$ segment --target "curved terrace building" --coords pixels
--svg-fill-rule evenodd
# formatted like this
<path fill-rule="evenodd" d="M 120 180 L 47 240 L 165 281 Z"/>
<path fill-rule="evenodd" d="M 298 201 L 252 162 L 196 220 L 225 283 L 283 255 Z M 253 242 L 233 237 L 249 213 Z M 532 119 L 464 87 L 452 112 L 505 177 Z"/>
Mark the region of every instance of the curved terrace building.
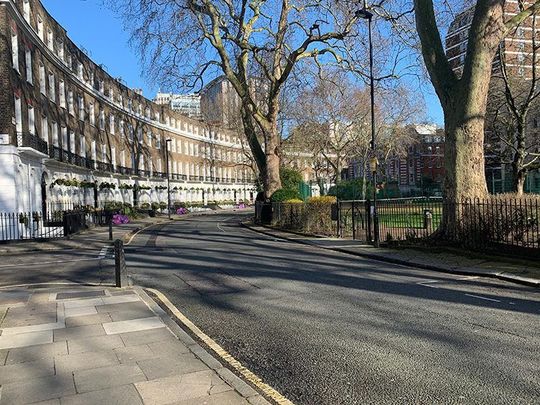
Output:
<path fill-rule="evenodd" d="M 156 104 L 111 76 L 68 38 L 66 32 L 43 7 L 39 0 L 0 0 L 0 211 L 20 212 L 41 211 L 47 204 L 64 203 L 101 206 L 108 201 L 120 201 L 132 204 L 167 201 L 167 161 L 171 182 L 171 200 L 191 202 L 252 200 L 254 191 L 253 174 L 246 164 L 240 141 L 233 132 L 219 131 L 203 122 L 191 119 L 162 105 Z"/>

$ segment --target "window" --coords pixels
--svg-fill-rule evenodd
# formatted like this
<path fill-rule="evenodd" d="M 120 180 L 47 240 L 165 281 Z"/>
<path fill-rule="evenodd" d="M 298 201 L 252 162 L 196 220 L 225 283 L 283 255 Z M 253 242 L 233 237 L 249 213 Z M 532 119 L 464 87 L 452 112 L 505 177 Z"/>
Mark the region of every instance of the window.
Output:
<path fill-rule="evenodd" d="M 161 138 L 159 134 L 156 137 L 156 147 L 157 149 L 161 149 Z"/>
<path fill-rule="evenodd" d="M 99 92 L 103 94 L 104 92 L 104 82 L 105 81 L 101 80 L 99 82 Z"/>
<path fill-rule="evenodd" d="M 38 35 L 42 42 L 44 39 L 44 30 L 43 21 L 41 16 L 38 16 L 37 19 L 37 31 Z"/>
<path fill-rule="evenodd" d="M 95 140 L 92 140 L 91 145 L 91 157 L 93 161 L 94 159 L 94 166 L 97 159 L 97 155 L 96 142 Z"/>
<path fill-rule="evenodd" d="M 29 23 L 30 23 L 30 5 L 29 0 L 23 0 L 23 15 L 25 20 Z"/>
<path fill-rule="evenodd" d="M 91 125 L 95 126 L 95 106 L 93 102 L 89 104 L 89 120 Z"/>
<path fill-rule="evenodd" d="M 50 48 L 48 49 L 54 50 L 54 35 L 51 29 L 49 29 L 48 31 L 47 42 L 47 46 Z"/>
<path fill-rule="evenodd" d="M 56 102 L 56 94 L 55 81 L 54 74 L 51 72 L 49 72 L 49 97 L 52 102 Z"/>
<path fill-rule="evenodd" d="M 116 151 L 115 147 L 111 147 L 111 162 L 114 169 L 116 166 Z"/>
<path fill-rule="evenodd" d="M 65 84 L 63 80 L 60 80 L 59 83 L 59 103 L 61 108 L 66 108 L 65 89 Z"/>
<path fill-rule="evenodd" d="M 103 144 L 101 146 L 101 161 L 103 162 L 107 162 L 106 146 L 107 145 Z"/>
<path fill-rule="evenodd" d="M 41 126 L 41 135 L 42 139 L 48 142 L 48 120 L 46 116 L 44 116 L 42 117 Z"/>
<path fill-rule="evenodd" d="M 153 134 L 150 132 L 148 132 L 147 135 L 147 142 L 149 147 L 152 147 L 152 140 Z"/>
<path fill-rule="evenodd" d="M 80 138 L 80 154 L 82 157 L 86 157 L 86 140 L 84 135 L 81 135 Z"/>
<path fill-rule="evenodd" d="M 55 122 L 53 122 L 51 127 L 52 129 L 52 144 L 57 147 L 59 146 L 58 135 L 58 124 Z"/>
<path fill-rule="evenodd" d="M 69 150 L 71 153 L 75 153 L 75 133 L 72 131 L 70 131 L 70 141 Z"/>
<path fill-rule="evenodd" d="M 105 126 L 105 113 L 103 109 L 101 109 L 99 113 L 99 129 L 104 130 Z"/>
<path fill-rule="evenodd" d="M 121 153 L 120 158 L 121 162 L 121 166 L 124 167 L 126 167 L 126 161 L 125 150 L 122 150 Z"/>
<path fill-rule="evenodd" d="M 123 138 L 125 135 L 124 121 L 125 120 L 121 119 L 119 124 L 119 128 L 120 136 Z"/>
<path fill-rule="evenodd" d="M 15 96 L 15 118 L 16 132 L 18 133 L 22 133 L 22 107 L 21 100 L 20 96 L 16 95 Z"/>
<path fill-rule="evenodd" d="M 33 135 L 35 135 L 35 114 L 33 106 L 29 105 L 28 106 L 28 121 L 29 133 Z"/>
<path fill-rule="evenodd" d="M 85 117 L 84 100 L 82 96 L 78 96 L 79 117 L 79 120 L 84 121 Z"/>
<path fill-rule="evenodd" d="M 63 62 L 64 58 L 64 45 L 62 41 L 58 41 L 58 56 Z"/>
<path fill-rule="evenodd" d="M 18 39 L 17 30 L 16 26 L 12 26 L 11 31 L 11 39 L 12 61 L 12 65 L 14 69 L 18 72 L 19 72 L 19 58 Z"/>
<path fill-rule="evenodd" d="M 33 83 L 32 64 L 32 52 L 30 48 L 26 48 L 25 53 L 26 76 L 26 78 L 27 82 L 31 84 Z"/>
<path fill-rule="evenodd" d="M 69 90 L 68 93 L 68 112 L 72 115 L 74 115 L 74 95 L 72 90 Z"/>
<path fill-rule="evenodd" d="M 68 53 L 66 59 L 66 63 L 69 69 L 72 69 L 72 59 L 71 54 Z"/>
<path fill-rule="evenodd" d="M 63 150 L 67 150 L 68 148 L 68 141 L 67 128 L 63 126 L 61 128 L 62 144 L 62 148 Z"/>
<path fill-rule="evenodd" d="M 140 144 L 141 142 L 142 144 L 143 138 L 142 128 L 138 128 L 137 133 L 137 140 Z"/>
<path fill-rule="evenodd" d="M 39 71 L 40 91 L 42 94 L 46 96 L 46 79 L 45 68 L 43 64 L 41 63 L 40 62 Z"/>
<path fill-rule="evenodd" d="M 111 114 L 109 118 L 110 124 L 110 133 L 114 135 L 115 133 L 115 119 L 114 115 Z"/>
<path fill-rule="evenodd" d="M 80 62 L 78 62 L 77 69 L 77 74 L 78 78 L 82 80 L 83 78 L 83 64 Z"/>

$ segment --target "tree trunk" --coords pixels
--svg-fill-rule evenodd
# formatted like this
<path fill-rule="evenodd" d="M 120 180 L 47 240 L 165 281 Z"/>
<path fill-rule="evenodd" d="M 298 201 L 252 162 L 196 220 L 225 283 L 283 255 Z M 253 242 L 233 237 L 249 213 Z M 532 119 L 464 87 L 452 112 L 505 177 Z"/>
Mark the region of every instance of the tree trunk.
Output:
<path fill-rule="evenodd" d="M 527 171 L 522 168 L 523 164 L 523 160 L 519 153 L 516 153 L 516 156 L 512 164 L 513 180 L 513 190 L 517 195 L 519 197 L 523 196 L 524 192 L 524 187 L 527 175 Z"/>
<path fill-rule="evenodd" d="M 270 132 L 264 134 L 266 142 L 265 150 L 266 160 L 266 170 L 263 177 L 264 181 L 264 190 L 266 198 L 271 198 L 274 192 L 281 189 L 280 166 L 281 161 L 280 156 L 281 139 L 277 127 L 277 122 L 273 122 L 269 128 Z"/>
<path fill-rule="evenodd" d="M 445 143 L 445 174 L 444 191 L 445 201 L 443 207 L 443 216 L 441 226 L 438 233 L 440 237 L 456 240 L 459 236 L 461 230 L 471 218 L 466 217 L 475 211 L 473 204 L 475 199 L 484 199 L 488 196 L 487 184 L 485 176 L 484 147 L 484 119 L 470 118 L 476 116 L 460 110 L 459 115 L 446 114 L 445 121 L 446 138 Z"/>
<path fill-rule="evenodd" d="M 458 119 L 447 115 L 445 121 L 446 138 L 445 143 L 445 167 L 446 173 L 444 187 L 446 200 L 452 203 L 461 203 L 464 198 L 484 198 L 488 195 L 485 173 L 484 144 L 484 119 Z"/>

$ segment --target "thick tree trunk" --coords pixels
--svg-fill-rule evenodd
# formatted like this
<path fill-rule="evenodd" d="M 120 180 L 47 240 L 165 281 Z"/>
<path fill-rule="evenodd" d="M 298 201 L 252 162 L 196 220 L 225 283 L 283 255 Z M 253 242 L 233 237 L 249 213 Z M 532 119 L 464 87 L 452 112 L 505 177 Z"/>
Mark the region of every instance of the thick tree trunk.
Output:
<path fill-rule="evenodd" d="M 483 119 L 458 119 L 447 116 L 445 122 L 446 135 L 445 148 L 445 165 L 446 173 L 444 187 L 445 197 L 449 202 L 456 203 L 460 203 L 465 198 L 484 198 L 488 195 L 485 173 L 484 146 L 484 123 Z"/>
<path fill-rule="evenodd" d="M 522 165 L 518 162 L 514 162 L 512 165 L 513 177 L 513 190 L 519 197 L 523 196 L 524 192 L 524 187 L 526 179 L 527 171 L 522 169 Z"/>
<path fill-rule="evenodd" d="M 459 116 L 446 114 L 445 121 L 446 138 L 445 143 L 445 167 L 446 173 L 444 185 L 444 192 L 445 200 L 443 208 L 443 216 L 439 236 L 453 240 L 458 239 L 462 228 L 466 227 L 471 214 L 474 210 L 474 200 L 487 198 L 488 193 L 485 175 L 484 148 L 484 118 L 466 118 L 476 116 L 460 110 Z"/>
<path fill-rule="evenodd" d="M 270 129 L 271 132 L 265 134 L 266 146 L 265 145 L 266 165 L 266 170 L 264 174 L 264 189 L 266 197 L 270 198 L 276 190 L 281 189 L 280 166 L 281 161 L 280 156 L 280 147 L 281 145 L 279 133 L 277 129 L 277 123 L 273 123 Z"/>

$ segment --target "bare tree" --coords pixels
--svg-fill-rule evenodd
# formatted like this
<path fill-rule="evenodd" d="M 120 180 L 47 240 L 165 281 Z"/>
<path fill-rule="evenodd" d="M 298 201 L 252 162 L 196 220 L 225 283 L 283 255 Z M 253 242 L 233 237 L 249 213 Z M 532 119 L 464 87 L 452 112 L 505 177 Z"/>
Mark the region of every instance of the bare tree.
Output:
<path fill-rule="evenodd" d="M 487 100 L 492 68 L 492 63 L 502 39 L 513 29 L 540 9 L 540 1 L 530 2 L 526 5 L 520 0 L 518 13 L 506 20 L 504 10 L 506 0 L 477 0 L 468 39 L 467 51 L 461 78 L 453 71 L 444 50 L 434 8 L 434 0 L 414 0 L 416 23 L 416 27 L 420 41 L 424 61 L 433 85 L 444 110 L 446 139 L 445 154 L 446 177 L 445 182 L 445 196 L 451 201 L 460 202 L 463 197 L 485 197 L 487 193 L 486 179 L 484 173 L 484 130 Z M 447 212 L 444 223 L 455 223 L 457 214 Z"/>
<path fill-rule="evenodd" d="M 239 1 L 221 0 L 120 0 L 109 3 L 123 15 L 128 26 L 132 29 L 134 41 L 140 46 L 141 53 L 146 59 L 149 74 L 159 73 L 159 77 L 180 78 L 184 84 L 193 86 L 200 82 L 212 71 L 224 74 L 240 97 L 243 129 L 263 181 L 265 193 L 268 197 L 281 187 L 279 174 L 281 137 L 278 128 L 278 117 L 280 109 L 280 97 L 285 85 L 290 79 L 297 65 L 305 60 L 323 60 L 328 57 L 339 59 L 339 44 L 351 34 L 359 17 L 347 2 L 340 3 L 330 0 L 243 0 Z M 255 101 L 254 87 L 256 91 L 264 94 L 264 107 Z M 260 82 L 259 86 L 251 86 L 253 76 Z M 256 132 L 262 133 L 264 142 L 260 142 Z"/>
<path fill-rule="evenodd" d="M 523 196 L 525 180 L 529 171 L 540 168 L 540 137 L 537 118 L 540 111 L 540 79 L 538 69 L 538 56 L 540 48 L 536 34 L 537 15 L 533 15 L 531 24 L 532 36 L 530 44 L 524 44 L 524 51 L 507 61 L 508 55 L 500 58 L 500 65 L 493 77 L 488 106 L 488 132 L 495 142 L 491 149 L 503 165 L 509 164 L 512 169 L 513 192 Z M 505 55 L 505 50 L 501 44 L 500 55 Z M 517 59 L 521 54 L 522 60 Z"/>

